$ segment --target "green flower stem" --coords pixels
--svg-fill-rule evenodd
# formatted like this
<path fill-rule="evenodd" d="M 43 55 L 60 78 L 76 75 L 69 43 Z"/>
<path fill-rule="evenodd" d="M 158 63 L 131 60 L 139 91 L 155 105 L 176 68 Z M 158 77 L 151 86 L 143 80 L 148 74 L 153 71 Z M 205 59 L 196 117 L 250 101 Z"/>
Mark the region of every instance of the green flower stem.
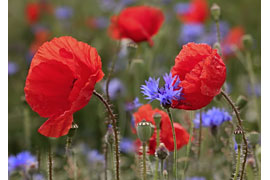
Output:
<path fill-rule="evenodd" d="M 241 151 L 241 147 L 239 144 L 237 149 L 238 149 L 237 157 L 236 170 L 234 175 L 234 179 L 232 180 L 236 180 L 239 173 L 240 165 L 240 161 Z"/>
<path fill-rule="evenodd" d="M 143 142 L 143 180 L 146 180 L 146 144 L 147 143 Z"/>
<path fill-rule="evenodd" d="M 120 49 L 121 45 L 121 41 L 118 41 L 117 43 L 116 52 L 113 57 L 112 60 L 112 64 L 110 70 L 109 70 L 107 79 L 106 84 L 106 93 L 107 101 L 110 102 L 109 89 L 109 85 L 111 78 L 111 77 L 113 73 L 117 58 L 117 55 Z"/>
<path fill-rule="evenodd" d="M 231 106 L 236 115 L 238 122 L 239 127 L 240 127 L 243 132 L 243 138 L 245 146 L 245 151 L 244 158 L 242 166 L 241 177 L 240 175 L 240 180 L 243 180 L 244 176 L 245 169 L 245 165 L 247 160 L 248 150 L 248 145 L 247 140 L 245 136 L 245 132 L 242 125 L 242 121 L 240 117 L 240 114 L 235 105 L 229 96 L 222 90 L 221 89 L 221 93 L 222 95 Z"/>
<path fill-rule="evenodd" d="M 246 57 L 247 65 L 247 69 L 251 84 L 252 95 L 252 99 L 254 103 L 252 103 L 253 105 L 253 107 L 258 114 L 259 118 L 257 122 L 258 122 L 259 130 L 261 126 L 260 119 L 261 119 L 259 110 L 258 106 L 258 102 L 256 97 L 255 88 L 256 79 L 254 71 L 252 67 L 252 63 L 251 54 L 250 50 L 246 50 Z"/>
<path fill-rule="evenodd" d="M 119 180 L 120 180 L 120 165 L 119 148 L 119 143 L 118 134 L 116 118 L 110 106 L 107 101 L 103 98 L 103 96 L 94 90 L 93 93 L 94 95 L 98 97 L 100 101 L 104 104 L 109 114 L 110 120 L 111 118 L 114 134 L 115 150 L 114 154 L 115 156 L 115 164 L 116 170 L 115 168 L 116 174 L 116 179 Z"/>
<path fill-rule="evenodd" d="M 53 180 L 53 157 L 51 149 L 51 145 L 49 143 L 48 152 L 48 178 L 49 180 Z"/>
<path fill-rule="evenodd" d="M 105 180 L 109 179 L 108 178 L 107 176 L 108 166 L 108 145 L 105 141 L 104 146 L 104 157 L 105 161 L 104 170 Z"/>
<path fill-rule="evenodd" d="M 113 180 L 115 176 L 114 169 L 114 157 L 113 144 L 110 144 L 110 155 L 111 159 L 110 157 L 111 161 L 111 167 L 112 175 L 113 179 L 112 177 Z"/>
<path fill-rule="evenodd" d="M 217 20 L 215 21 L 217 30 L 217 35 L 218 43 L 221 44 L 221 38 L 220 27 L 219 20 Z"/>
<path fill-rule="evenodd" d="M 158 168 L 159 164 L 159 160 L 156 156 L 155 169 L 155 173 L 154 180 L 157 180 L 158 176 Z M 160 130 L 161 129 L 157 128 L 156 143 L 156 148 L 158 148 L 160 143 Z"/>
<path fill-rule="evenodd" d="M 189 131 L 189 141 L 187 145 L 186 154 L 186 158 L 189 158 L 189 155 L 191 147 L 191 142 L 193 134 L 193 129 L 194 125 L 192 120 L 191 123 L 191 125 Z M 184 167 L 182 173 L 182 179 L 185 179 L 185 173 L 187 169 L 189 162 L 189 160 L 188 160 L 184 162 Z M 193 119 L 193 113 L 191 110 L 190 115 L 190 119 Z"/>
<path fill-rule="evenodd" d="M 256 154 L 256 146 L 254 146 L 252 151 L 253 153 L 254 158 L 257 172 L 258 172 L 258 179 L 262 179 L 261 178 L 260 172 L 261 174 L 260 169 L 260 163 L 258 161 Z"/>
<path fill-rule="evenodd" d="M 164 178 L 163 174 L 164 168 L 164 160 L 161 160 L 161 164 L 160 175 L 160 179 L 163 180 Z"/>
<path fill-rule="evenodd" d="M 171 112 L 169 108 L 167 108 L 167 111 L 169 115 L 172 128 L 173 137 L 174 143 L 174 164 L 173 171 L 175 178 L 175 180 L 177 180 L 177 149 L 176 138 L 175 131 L 173 123 L 173 120 Z"/>
<path fill-rule="evenodd" d="M 200 158 L 201 144 L 202 129 L 202 109 L 199 110 L 200 114 L 200 119 L 199 134 L 199 142 L 198 147 L 199 145 L 198 150 L 198 160 Z"/>

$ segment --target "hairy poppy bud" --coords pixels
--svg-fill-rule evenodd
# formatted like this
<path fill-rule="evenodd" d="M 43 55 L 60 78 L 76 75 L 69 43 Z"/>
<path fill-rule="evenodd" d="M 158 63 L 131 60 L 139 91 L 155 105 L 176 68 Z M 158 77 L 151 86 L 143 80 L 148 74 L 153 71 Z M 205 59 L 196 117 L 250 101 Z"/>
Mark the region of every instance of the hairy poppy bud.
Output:
<path fill-rule="evenodd" d="M 157 149 L 155 155 L 161 160 L 163 160 L 167 158 L 169 154 L 169 152 L 167 148 L 165 147 L 164 143 L 161 143 Z"/>
<path fill-rule="evenodd" d="M 250 49 L 252 47 L 253 39 L 251 35 L 247 34 L 243 36 L 242 37 L 242 43 L 245 49 Z"/>
<path fill-rule="evenodd" d="M 219 55 L 220 53 L 221 55 L 221 47 L 220 43 L 216 42 L 215 44 L 214 42 L 213 48 L 216 49 L 217 49 Z"/>
<path fill-rule="evenodd" d="M 256 146 L 256 144 L 258 144 L 260 134 L 257 132 L 252 132 L 248 134 L 248 138 L 249 142 L 252 146 Z"/>
<path fill-rule="evenodd" d="M 242 143 L 243 133 L 242 129 L 239 127 L 238 126 L 234 132 L 235 138 L 236 143 L 239 145 Z"/>
<path fill-rule="evenodd" d="M 106 133 L 105 138 L 106 143 L 111 144 L 113 144 L 114 140 L 114 132 L 112 126 L 113 125 L 109 125 Z"/>
<path fill-rule="evenodd" d="M 217 21 L 218 21 L 220 17 L 221 11 L 220 12 L 220 7 L 215 3 L 214 3 L 211 8 L 211 12 L 212 16 L 216 22 Z"/>
<path fill-rule="evenodd" d="M 75 135 L 77 128 L 78 130 L 78 125 L 77 124 L 73 122 L 69 131 L 68 136 L 69 137 L 73 137 Z"/>
<path fill-rule="evenodd" d="M 162 116 L 158 113 L 155 113 L 153 117 L 154 117 L 154 119 L 156 126 L 157 129 L 160 129 L 160 125 L 161 119 Z"/>
<path fill-rule="evenodd" d="M 244 96 L 241 95 L 237 98 L 236 105 L 238 107 L 238 111 L 239 110 L 243 108 L 247 105 L 248 99 Z"/>
<path fill-rule="evenodd" d="M 139 138 L 142 142 L 146 142 L 150 139 L 153 134 L 154 130 L 153 125 L 149 122 L 145 121 L 147 120 L 142 120 L 139 124 L 138 122 L 137 129 L 137 134 Z"/>

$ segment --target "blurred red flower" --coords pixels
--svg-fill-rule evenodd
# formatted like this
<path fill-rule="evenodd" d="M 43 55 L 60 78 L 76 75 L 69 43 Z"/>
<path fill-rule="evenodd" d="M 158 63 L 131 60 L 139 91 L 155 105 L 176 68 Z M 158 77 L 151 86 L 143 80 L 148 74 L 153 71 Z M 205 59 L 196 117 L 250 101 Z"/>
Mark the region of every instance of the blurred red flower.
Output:
<path fill-rule="evenodd" d="M 187 23 L 201 23 L 205 22 L 209 14 L 208 3 L 207 5 L 207 0 L 193 0 L 191 1 L 189 9 L 185 13 L 177 15 L 182 22 Z"/>
<path fill-rule="evenodd" d="M 175 60 L 175 64 L 170 72 L 174 75 L 178 75 L 181 81 L 182 82 L 178 85 L 183 88 L 182 93 L 183 100 L 177 101 L 173 101 L 173 108 L 183 109 L 188 110 L 194 110 L 199 109 L 209 104 L 215 96 L 219 94 L 221 88 L 225 81 L 226 77 L 226 67 L 221 58 L 215 49 L 212 49 L 209 45 L 205 44 L 187 43 L 189 44 L 184 45 L 183 48 L 178 55 Z"/>
<path fill-rule="evenodd" d="M 138 123 L 142 121 L 143 119 L 155 125 L 155 122 L 153 117 L 155 113 L 159 113 L 161 115 L 160 132 L 160 142 L 164 143 L 166 147 L 169 151 L 173 151 L 174 150 L 174 146 L 172 130 L 169 117 L 167 113 L 156 108 L 157 109 L 152 109 L 151 104 L 147 104 L 142 106 L 138 109 L 138 111 L 133 114 L 135 119 L 135 127 L 136 127 Z M 176 132 L 177 149 L 179 149 L 188 143 L 189 139 L 189 135 L 187 131 L 178 123 L 174 123 L 175 132 Z M 149 149 L 148 153 L 153 155 L 155 153 L 156 145 L 156 127 L 154 133 L 152 136 L 149 141 Z M 138 139 L 135 143 L 138 149 L 141 145 L 141 143 Z"/>
<path fill-rule="evenodd" d="M 37 22 L 40 17 L 41 11 L 40 4 L 38 3 L 29 3 L 26 5 L 26 9 L 25 11 L 27 20 L 29 24 L 33 24 Z"/>
<path fill-rule="evenodd" d="M 125 9 L 121 11 L 119 15 L 111 17 L 111 23 L 109 29 L 109 35 L 113 38 L 118 40 L 123 38 L 127 38 L 131 39 L 135 42 L 137 42 L 148 41 L 149 45 L 153 46 L 152 36 L 153 36 L 157 33 L 161 26 L 164 20 L 164 16 L 161 10 L 157 8 L 148 6 L 138 6 L 134 7 L 130 7 Z"/>
<path fill-rule="evenodd" d="M 239 49 L 243 48 L 242 47 L 241 39 L 245 32 L 243 28 L 244 27 L 238 26 L 233 28 L 232 28 L 229 32 L 225 37 L 221 44 L 222 50 L 222 52 L 225 57 L 226 58 L 234 54 L 234 49 L 235 47 Z"/>
<path fill-rule="evenodd" d="M 39 129 L 39 131 L 42 135 L 50 137 L 59 137 L 67 134 L 71 126 L 73 119 L 73 113 L 81 109 L 89 102 L 96 83 L 102 79 L 104 75 L 101 68 L 102 67 L 101 60 L 95 48 L 92 47 L 85 43 L 80 42 L 73 38 L 65 35 L 64 37 L 56 38 L 49 42 L 44 43 L 38 50 L 32 60 L 24 88 L 26 100 L 33 110 L 37 112 L 40 116 L 49 118 Z"/>

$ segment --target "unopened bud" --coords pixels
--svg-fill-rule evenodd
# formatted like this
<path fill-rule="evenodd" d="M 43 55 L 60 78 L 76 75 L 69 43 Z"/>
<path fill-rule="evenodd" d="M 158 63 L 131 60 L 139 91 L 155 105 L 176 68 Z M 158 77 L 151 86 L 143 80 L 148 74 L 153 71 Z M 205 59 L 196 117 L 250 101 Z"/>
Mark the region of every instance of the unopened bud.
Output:
<path fill-rule="evenodd" d="M 234 132 L 236 144 L 237 143 L 239 146 L 242 142 L 243 136 L 243 132 L 241 128 L 238 126 Z"/>
<path fill-rule="evenodd" d="M 220 43 L 216 42 L 215 44 L 214 42 L 213 48 L 216 49 L 217 49 L 219 55 L 221 55 L 221 47 Z"/>
<path fill-rule="evenodd" d="M 77 124 L 73 122 L 70 129 L 68 133 L 68 137 L 73 137 L 75 134 L 78 128 L 78 125 Z"/>
<path fill-rule="evenodd" d="M 220 8 L 216 3 L 214 3 L 211 8 L 211 13 L 214 20 L 217 21 L 219 20 L 220 16 L 221 13 Z"/>
<path fill-rule="evenodd" d="M 165 147 L 164 143 L 160 143 L 159 147 L 157 148 L 155 153 L 156 157 L 157 157 L 161 160 L 163 160 L 167 158 L 169 156 L 169 152 L 167 148 Z"/>
<path fill-rule="evenodd" d="M 257 145 L 259 141 L 260 135 L 258 132 L 251 132 L 248 134 L 248 138 L 249 142 L 253 147 Z"/>
<path fill-rule="evenodd" d="M 153 125 L 149 122 L 145 121 L 147 120 L 143 120 L 137 124 L 137 129 L 136 127 L 138 138 L 143 142 L 147 142 L 151 137 L 154 131 L 154 129 Z"/>
<path fill-rule="evenodd" d="M 245 49 L 251 49 L 253 43 L 253 39 L 251 35 L 247 34 L 246 34 L 242 36 L 242 43 Z"/>
<path fill-rule="evenodd" d="M 107 143 L 112 145 L 114 142 L 114 133 L 113 128 L 111 124 L 109 124 L 108 127 L 105 137 L 106 144 Z"/>
<path fill-rule="evenodd" d="M 237 99 L 236 102 L 236 106 L 238 107 L 238 111 L 239 110 L 243 108 L 247 105 L 248 99 L 244 96 L 240 95 Z"/>
<path fill-rule="evenodd" d="M 153 116 L 156 126 L 157 129 L 160 129 L 160 125 L 161 119 L 162 116 L 158 113 L 155 113 Z"/>

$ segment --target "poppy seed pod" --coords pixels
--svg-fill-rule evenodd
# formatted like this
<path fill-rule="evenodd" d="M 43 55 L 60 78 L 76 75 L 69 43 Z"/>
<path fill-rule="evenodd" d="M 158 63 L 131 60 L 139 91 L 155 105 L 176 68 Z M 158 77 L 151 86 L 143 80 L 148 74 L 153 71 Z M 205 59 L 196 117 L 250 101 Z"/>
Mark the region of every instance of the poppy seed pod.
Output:
<path fill-rule="evenodd" d="M 220 17 L 221 11 L 220 12 L 220 7 L 215 3 L 214 3 L 211 8 L 211 12 L 212 16 L 216 22 L 217 21 L 218 21 Z"/>
<path fill-rule="evenodd" d="M 162 116 L 158 113 L 155 113 L 153 117 L 154 117 L 154 119 L 156 126 L 157 129 L 160 129 L 160 125 L 161 119 Z"/>
<path fill-rule="evenodd" d="M 157 149 L 155 154 L 160 160 L 164 160 L 165 159 L 169 156 L 169 152 L 165 145 L 163 144 L 165 143 L 161 143 Z"/>
<path fill-rule="evenodd" d="M 235 138 L 235 140 L 239 146 L 242 142 L 243 136 L 243 132 L 241 128 L 239 127 L 238 126 L 234 132 Z"/>
<path fill-rule="evenodd" d="M 237 98 L 236 105 L 238 107 L 238 111 L 239 110 L 243 108 L 247 105 L 248 101 L 248 99 L 244 96 L 241 95 Z"/>
<path fill-rule="evenodd" d="M 73 137 L 75 134 L 78 128 L 78 125 L 77 124 L 73 122 L 70 129 L 68 133 L 68 137 Z"/>
<path fill-rule="evenodd" d="M 142 142 L 146 142 L 150 139 L 153 134 L 154 130 L 153 125 L 149 122 L 145 121 L 147 120 L 142 120 L 139 124 L 138 122 L 137 129 L 137 133 L 138 137 Z"/>
<path fill-rule="evenodd" d="M 244 48 L 248 50 L 252 47 L 253 40 L 251 35 L 247 34 L 245 35 L 243 35 L 242 38 L 242 43 Z"/>

